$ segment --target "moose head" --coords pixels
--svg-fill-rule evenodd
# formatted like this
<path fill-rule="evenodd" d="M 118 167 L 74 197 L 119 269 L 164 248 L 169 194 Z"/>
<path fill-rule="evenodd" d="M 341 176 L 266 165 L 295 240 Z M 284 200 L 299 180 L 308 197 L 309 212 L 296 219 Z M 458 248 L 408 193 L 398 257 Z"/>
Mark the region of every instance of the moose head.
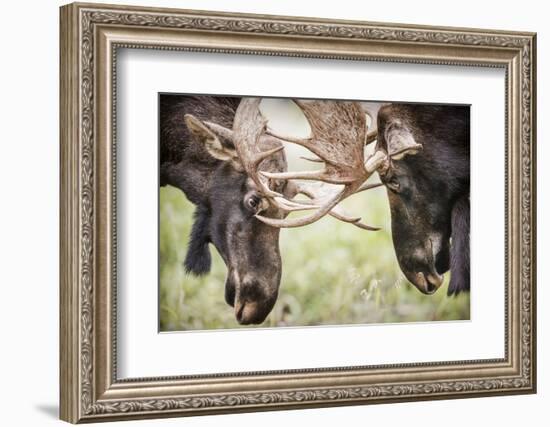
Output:
<path fill-rule="evenodd" d="M 379 170 L 380 177 L 387 189 L 391 213 L 392 233 L 395 250 L 400 267 L 407 279 L 423 293 L 432 294 L 442 285 L 444 273 L 451 269 L 451 276 L 448 293 L 455 294 L 469 289 L 469 198 L 470 194 L 469 161 L 469 108 L 464 106 L 433 106 L 413 104 L 388 104 L 378 111 L 378 136 L 377 149 L 387 154 L 390 160 L 385 167 Z"/>
<path fill-rule="evenodd" d="M 237 321 L 242 324 L 263 323 L 277 300 L 282 268 L 278 242 L 280 228 L 304 226 L 318 220 L 327 214 L 363 229 L 372 230 L 376 229 L 361 222 L 361 218 L 348 215 L 336 205 L 351 194 L 378 186 L 366 184 L 367 178 L 383 164 L 386 156 L 379 152 L 365 161 L 363 151 L 364 142 L 374 140 L 367 130 L 365 114 L 358 103 L 329 101 L 295 101 L 308 120 L 312 130 L 310 138 L 297 139 L 276 134 L 261 113 L 259 98 L 243 98 L 237 104 L 211 97 L 197 97 L 191 102 L 161 101 L 161 185 L 170 184 L 181 189 L 197 207 L 185 264 L 187 271 L 198 275 L 207 273 L 210 268 L 209 243 L 213 244 L 222 257 L 228 269 L 225 287 L 225 301 L 234 308 Z M 324 164 L 322 169 L 312 172 L 288 172 L 283 143 L 294 143 L 304 146 L 318 157 L 313 160 Z M 294 211 L 314 211 L 299 218 L 286 217 Z M 179 156 L 162 155 L 164 146 L 166 152 L 180 152 Z M 295 199 L 298 194 L 306 195 L 306 199 Z M 318 181 L 308 185 L 302 182 Z"/>
<path fill-rule="evenodd" d="M 236 98 L 208 97 L 185 97 L 166 95 L 161 100 L 161 185 L 169 184 L 181 189 L 190 201 L 196 205 L 195 215 L 184 264 L 186 271 L 195 275 L 208 274 L 211 266 L 210 243 L 216 248 L 228 268 L 225 286 L 225 301 L 234 308 L 236 320 L 242 324 L 261 323 L 270 312 L 277 298 L 281 274 L 281 260 L 278 243 L 279 230 L 256 220 L 254 215 L 261 209 L 274 218 L 283 215 L 278 210 L 266 205 L 261 196 L 261 191 L 247 173 L 245 160 L 238 156 L 231 129 L 240 100 Z M 256 159 L 258 169 L 274 172 L 286 170 L 286 160 L 282 145 L 273 138 L 263 137 L 257 143 L 256 149 L 263 152 L 262 157 Z M 286 183 L 273 180 L 270 184 L 274 190 L 286 195 L 290 188 Z M 221 125 L 214 125 L 212 121 L 217 121 Z"/>

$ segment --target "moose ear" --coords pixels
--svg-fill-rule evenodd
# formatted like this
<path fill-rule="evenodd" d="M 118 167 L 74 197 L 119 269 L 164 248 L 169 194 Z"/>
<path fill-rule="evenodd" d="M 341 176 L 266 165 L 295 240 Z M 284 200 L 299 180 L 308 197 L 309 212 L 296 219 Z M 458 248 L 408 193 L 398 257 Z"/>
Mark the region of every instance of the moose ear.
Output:
<path fill-rule="evenodd" d="M 216 159 L 223 161 L 230 161 L 236 165 L 240 165 L 237 153 L 232 143 L 228 141 L 231 131 L 220 126 L 204 122 L 190 114 L 185 114 L 185 122 L 188 128 L 195 137 L 203 144 L 210 155 Z"/>
<path fill-rule="evenodd" d="M 384 136 L 387 144 L 388 154 L 393 160 L 399 160 L 408 155 L 416 154 L 420 150 L 422 149 L 422 144 L 417 143 L 413 135 L 409 129 L 399 121 L 393 121 L 387 125 Z"/>
<path fill-rule="evenodd" d="M 211 254 L 208 246 L 210 241 L 208 230 L 209 216 L 207 210 L 199 206 L 195 213 L 195 220 L 192 228 L 186 257 L 184 263 L 184 265 L 186 272 L 199 276 L 206 274 L 211 270 Z"/>

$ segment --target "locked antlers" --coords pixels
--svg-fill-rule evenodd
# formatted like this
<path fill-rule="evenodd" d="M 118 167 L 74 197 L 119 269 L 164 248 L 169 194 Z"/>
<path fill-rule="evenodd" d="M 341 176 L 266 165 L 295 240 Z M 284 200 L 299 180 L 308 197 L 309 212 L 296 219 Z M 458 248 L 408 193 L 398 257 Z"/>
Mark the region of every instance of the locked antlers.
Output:
<path fill-rule="evenodd" d="M 259 110 L 261 98 L 243 98 L 236 112 L 232 130 L 224 128 L 214 123 L 204 123 L 213 131 L 231 140 L 235 147 L 239 159 L 246 173 L 270 204 L 287 213 L 299 211 L 314 211 L 308 215 L 294 218 L 271 218 L 257 214 L 256 218 L 272 226 L 282 228 L 297 227 L 313 223 L 327 214 L 366 230 L 378 230 L 361 222 L 361 218 L 348 215 L 337 205 L 343 200 L 356 193 L 380 186 L 381 184 L 366 184 L 367 179 L 375 172 L 387 169 L 393 153 L 388 154 L 380 148 L 365 160 L 364 145 L 376 140 L 376 130 L 368 132 L 367 120 L 365 111 L 358 102 L 351 101 L 313 100 L 298 100 L 294 101 L 304 114 L 311 127 L 311 135 L 307 138 L 297 138 L 280 134 L 269 128 L 268 123 Z M 263 161 L 284 148 L 283 143 L 293 143 L 304 147 L 317 156 L 310 160 L 324 165 L 316 171 L 283 172 L 269 172 L 261 167 Z M 297 194 L 305 195 L 307 199 L 289 199 L 272 189 L 270 181 L 292 181 Z M 265 147 L 267 138 L 273 148 L 262 152 L 260 146 Z M 404 155 L 401 150 L 395 155 Z M 371 117 L 372 123 L 376 119 Z"/>
<path fill-rule="evenodd" d="M 311 127 L 311 137 L 300 139 L 278 134 L 267 127 L 265 132 L 281 141 L 301 145 L 317 156 L 315 161 L 323 164 L 323 168 L 313 171 L 272 173 L 260 172 L 263 177 L 274 179 L 314 181 L 307 183 L 295 183 L 299 192 L 311 200 L 292 200 L 277 198 L 273 199 L 278 207 L 289 212 L 305 210 L 315 210 L 312 214 L 297 218 L 274 219 L 257 215 L 259 220 L 276 227 L 296 227 L 310 224 L 328 214 L 338 219 L 368 230 L 378 229 L 362 223 L 361 218 L 349 216 L 337 206 L 341 201 L 355 193 L 379 186 L 381 184 L 367 185 L 366 180 L 386 161 L 386 155 L 378 151 L 365 162 L 364 153 L 364 145 L 374 139 L 367 131 L 366 114 L 357 102 L 335 101 L 295 100 L 295 102 L 303 112 Z M 339 185 L 340 188 L 326 185 L 318 185 L 318 182 Z"/>

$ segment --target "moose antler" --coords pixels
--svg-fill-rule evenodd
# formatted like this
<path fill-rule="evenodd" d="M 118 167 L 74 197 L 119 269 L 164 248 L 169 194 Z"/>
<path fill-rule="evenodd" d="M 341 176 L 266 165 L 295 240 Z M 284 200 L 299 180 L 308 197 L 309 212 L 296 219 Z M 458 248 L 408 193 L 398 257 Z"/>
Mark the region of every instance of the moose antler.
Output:
<path fill-rule="evenodd" d="M 375 138 L 367 133 L 366 113 L 357 102 L 337 101 L 295 100 L 295 102 L 303 112 L 311 127 L 311 136 L 307 138 L 295 138 L 279 134 L 268 128 L 265 133 L 282 141 L 298 144 L 306 148 L 319 158 L 314 160 L 324 163 L 324 168 L 314 171 L 270 173 L 271 172 L 260 172 L 264 177 L 272 179 L 293 179 L 315 181 L 344 186 L 340 189 L 325 190 L 323 195 L 320 187 L 305 183 L 298 184 L 298 192 L 309 197 L 310 201 L 299 201 L 274 198 L 279 208 L 294 211 L 317 209 L 312 214 L 298 218 L 275 219 L 256 215 L 259 220 L 276 227 L 295 227 L 311 224 L 327 214 L 365 229 L 376 229 L 360 222 L 360 218 L 352 217 L 342 212 L 337 206 L 341 201 L 355 193 L 379 186 L 381 184 L 367 185 L 366 181 L 387 159 L 386 154 L 378 150 L 364 162 L 364 145 Z"/>
<path fill-rule="evenodd" d="M 279 134 L 268 127 L 268 123 L 259 110 L 261 98 L 243 98 L 237 108 L 232 131 L 213 123 L 204 123 L 211 129 L 233 141 L 238 156 L 246 173 L 252 180 L 261 194 L 268 199 L 269 203 L 287 213 L 310 210 L 315 212 L 302 217 L 278 219 L 256 214 L 256 218 L 272 226 L 282 228 L 297 227 L 313 223 L 327 214 L 366 230 L 379 230 L 361 222 L 361 218 L 348 215 L 337 205 L 343 200 L 356 193 L 380 186 L 381 184 L 366 184 L 367 179 L 377 170 L 387 164 L 388 158 L 385 152 L 378 150 L 365 161 L 364 154 L 364 145 L 376 139 L 376 131 L 367 133 L 366 113 L 357 102 L 343 101 L 332 101 L 298 100 L 294 101 L 303 112 L 311 127 L 311 135 L 307 138 L 296 138 Z M 263 161 L 284 148 L 282 142 L 293 143 L 303 146 L 318 157 L 314 159 L 306 159 L 325 164 L 323 168 L 315 171 L 291 172 L 270 172 L 260 167 Z M 294 182 L 296 193 L 306 196 L 306 200 L 288 199 L 270 188 L 270 180 L 304 180 L 309 182 Z M 260 147 L 268 145 L 275 147 L 263 152 Z"/>
<path fill-rule="evenodd" d="M 267 122 L 260 112 L 259 107 L 261 100 L 260 98 L 243 98 L 240 103 L 235 116 L 233 126 L 233 140 L 237 153 L 248 176 L 252 179 L 260 193 L 269 198 L 282 197 L 282 195 L 271 190 L 269 186 L 268 180 L 259 174 L 259 168 L 262 162 L 277 152 L 284 149 L 284 146 L 273 137 L 275 148 L 264 151 L 259 147 L 267 145 L 259 143 L 261 138 L 265 138 L 264 134 Z"/>

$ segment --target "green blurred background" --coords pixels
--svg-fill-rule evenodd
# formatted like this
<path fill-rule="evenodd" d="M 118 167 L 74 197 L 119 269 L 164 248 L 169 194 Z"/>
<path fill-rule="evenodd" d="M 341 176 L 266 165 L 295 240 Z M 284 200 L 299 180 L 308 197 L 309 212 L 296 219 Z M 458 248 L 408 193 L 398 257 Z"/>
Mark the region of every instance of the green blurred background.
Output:
<path fill-rule="evenodd" d="M 405 279 L 398 266 L 391 238 L 391 222 L 386 190 L 382 187 L 353 196 L 342 204 L 347 212 L 362 216 L 365 223 L 383 228 L 376 232 L 365 231 L 328 217 L 305 227 L 281 230 L 280 247 L 283 265 L 282 279 L 277 304 L 261 327 L 299 326 L 409 322 L 470 319 L 470 302 L 469 293 L 447 298 L 448 273 L 443 287 L 433 295 L 423 295 Z M 251 327 L 259 326 L 240 326 L 235 319 L 233 309 L 224 302 L 224 290 L 226 267 L 215 248 L 210 245 L 213 260 L 211 273 L 201 278 L 186 274 L 183 267 L 195 207 L 179 189 L 167 186 L 160 189 L 159 209 L 160 221 L 159 249 L 160 253 L 160 331 L 171 331 Z M 300 111 L 289 100 L 265 99 L 262 103 L 262 113 L 269 119 L 270 127 L 284 134 L 303 136 L 309 134 L 309 126 Z M 307 152 L 293 144 L 288 144 L 286 150 L 290 170 L 312 169 L 312 164 L 301 159 Z M 376 182 L 379 177 L 373 176 L 371 181 Z"/>

